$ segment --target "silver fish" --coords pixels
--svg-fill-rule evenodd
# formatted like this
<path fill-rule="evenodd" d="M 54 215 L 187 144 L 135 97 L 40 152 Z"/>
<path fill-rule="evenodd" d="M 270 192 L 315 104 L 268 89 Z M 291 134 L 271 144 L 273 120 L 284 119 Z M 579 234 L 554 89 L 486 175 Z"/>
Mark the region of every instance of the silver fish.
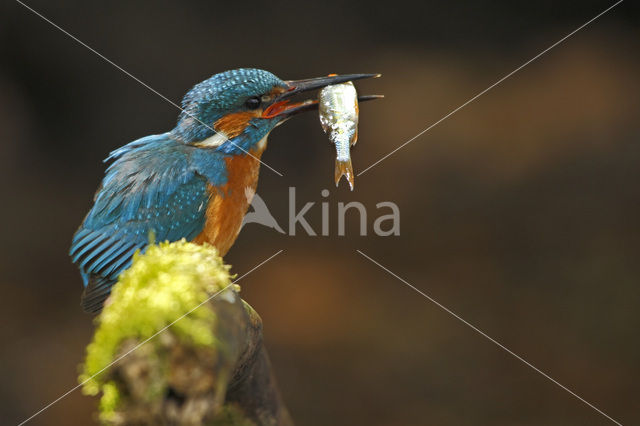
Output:
<path fill-rule="evenodd" d="M 349 149 L 357 142 L 358 132 L 358 98 L 356 90 L 352 82 L 348 82 L 339 84 L 327 86 L 320 91 L 319 98 L 319 116 L 322 128 L 336 148 L 335 175 L 335 181 L 337 187 L 342 176 L 346 176 L 352 191 L 354 187 L 354 176 Z"/>

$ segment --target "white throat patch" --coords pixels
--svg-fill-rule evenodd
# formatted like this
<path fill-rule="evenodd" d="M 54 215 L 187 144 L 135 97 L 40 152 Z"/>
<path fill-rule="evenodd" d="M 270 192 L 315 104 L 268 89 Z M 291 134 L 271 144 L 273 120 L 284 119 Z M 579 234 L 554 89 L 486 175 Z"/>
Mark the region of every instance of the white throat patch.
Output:
<path fill-rule="evenodd" d="M 266 147 L 267 143 L 267 139 L 269 135 L 270 134 L 266 134 L 257 144 L 257 147 L 258 151 L 264 151 L 264 150 Z"/>
<path fill-rule="evenodd" d="M 213 135 L 206 139 L 196 143 L 193 145 L 200 147 L 218 147 L 230 139 L 228 137 L 224 132 L 218 131 Z"/>

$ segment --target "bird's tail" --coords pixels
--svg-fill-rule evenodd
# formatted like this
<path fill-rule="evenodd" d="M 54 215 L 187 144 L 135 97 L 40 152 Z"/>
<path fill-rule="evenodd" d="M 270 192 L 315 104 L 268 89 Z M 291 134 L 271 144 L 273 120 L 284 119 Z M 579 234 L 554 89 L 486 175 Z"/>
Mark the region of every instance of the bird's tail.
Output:
<path fill-rule="evenodd" d="M 109 296 L 113 285 L 115 284 L 115 280 L 96 275 L 91 275 L 88 279 L 88 284 L 83 293 L 81 300 L 81 306 L 85 312 L 95 314 L 99 313 L 102 309 L 105 301 Z"/>
<path fill-rule="evenodd" d="M 352 163 L 350 158 L 346 160 L 342 160 L 336 159 L 335 164 L 335 181 L 337 187 L 340 180 L 345 175 L 349 183 L 352 192 L 354 188 L 354 176 Z"/>

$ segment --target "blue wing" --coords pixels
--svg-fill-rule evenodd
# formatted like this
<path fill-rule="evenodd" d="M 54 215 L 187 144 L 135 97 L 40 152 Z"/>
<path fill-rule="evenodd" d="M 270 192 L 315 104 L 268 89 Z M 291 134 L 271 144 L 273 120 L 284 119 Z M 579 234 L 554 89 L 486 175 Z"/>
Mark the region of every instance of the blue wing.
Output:
<path fill-rule="evenodd" d="M 95 312 L 100 310 L 120 272 L 129 267 L 135 250 L 146 248 L 152 233 L 157 241 L 174 241 L 184 238 L 191 240 L 200 233 L 204 226 L 209 195 L 207 188 L 207 178 L 198 173 L 191 165 L 190 157 L 192 148 L 175 141 L 166 134 L 146 137 L 133 142 L 113 152 L 107 160 L 114 160 L 107 171 L 101 187 L 96 194 L 94 205 L 73 238 L 70 254 L 74 263 L 78 265 L 84 280 L 85 290 L 81 304 L 86 311 Z"/>

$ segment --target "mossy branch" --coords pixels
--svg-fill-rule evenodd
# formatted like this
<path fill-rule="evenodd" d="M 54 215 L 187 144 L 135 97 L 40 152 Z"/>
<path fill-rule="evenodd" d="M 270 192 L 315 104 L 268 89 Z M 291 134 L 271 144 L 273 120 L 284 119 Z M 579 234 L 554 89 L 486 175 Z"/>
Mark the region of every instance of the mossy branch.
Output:
<path fill-rule="evenodd" d="M 262 340 L 262 323 L 258 314 L 238 296 L 239 287 L 232 284 L 228 266 L 224 265 L 215 248 L 180 241 L 150 246 L 144 254 L 136 255 L 131 267 L 121 275 L 106 306 L 96 320 L 97 327 L 80 376 L 84 392 L 91 395 L 102 394 L 98 417 L 104 425 L 290 425 L 291 421 L 280 397 Z"/>

